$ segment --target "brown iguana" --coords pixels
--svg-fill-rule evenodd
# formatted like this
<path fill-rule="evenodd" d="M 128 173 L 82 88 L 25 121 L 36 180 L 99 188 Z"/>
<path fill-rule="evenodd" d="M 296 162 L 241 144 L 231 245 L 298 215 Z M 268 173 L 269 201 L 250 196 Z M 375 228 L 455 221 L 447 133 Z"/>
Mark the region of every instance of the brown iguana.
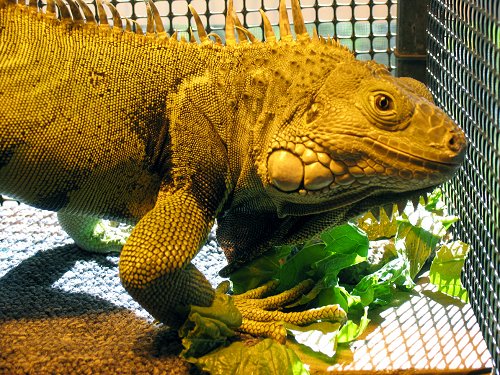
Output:
<path fill-rule="evenodd" d="M 202 274 L 190 263 L 217 218 L 217 238 L 229 261 L 225 275 L 277 245 L 300 242 L 366 211 L 396 202 L 400 205 L 450 178 L 462 162 L 466 143 L 463 133 L 434 103 L 425 85 L 408 78 L 393 78 L 382 64 L 357 61 L 351 52 L 336 41 L 307 33 L 298 0 L 292 0 L 293 26 L 297 37 L 293 38 L 284 0 L 280 0 L 279 41 L 265 14 L 261 11 L 266 41 L 262 42 L 241 26 L 229 0 L 224 45 L 218 36 L 207 35 L 195 10 L 190 6 L 200 42 L 181 40 L 165 33 L 158 11 L 150 0 L 146 34 L 131 31 L 129 20 L 124 29 L 117 10 L 107 4 L 113 16 L 113 27 L 109 25 L 102 2 L 97 0 L 99 23 L 83 0 L 48 1 L 46 11 L 39 9 L 35 0 L 28 5 L 16 4 L 16 0 L 0 0 L 0 192 L 39 208 L 57 211 L 62 224 L 79 245 L 90 250 L 100 249 L 81 229 L 104 218 L 136 224 L 120 254 L 120 277 L 127 291 L 158 320 L 174 326 L 184 320 L 189 304 L 210 306 L 215 292 Z M 255 320 L 290 320 L 302 324 L 318 319 L 342 319 L 345 313 L 336 305 L 309 312 L 286 314 L 264 310 L 276 307 L 276 302 L 311 287 L 306 283 L 272 300 L 270 306 L 241 307 L 244 317 L 241 330 L 279 337 L 285 333 L 273 323 L 260 323 Z"/>

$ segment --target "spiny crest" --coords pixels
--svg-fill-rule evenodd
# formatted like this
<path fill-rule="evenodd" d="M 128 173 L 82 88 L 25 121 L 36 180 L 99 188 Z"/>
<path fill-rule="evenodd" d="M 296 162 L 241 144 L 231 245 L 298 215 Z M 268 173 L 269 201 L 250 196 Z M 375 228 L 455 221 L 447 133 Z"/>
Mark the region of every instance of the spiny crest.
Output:
<path fill-rule="evenodd" d="M 123 27 L 121 16 L 115 7 L 107 0 L 96 0 L 99 23 L 87 4 L 82 0 L 66 0 L 67 5 L 61 0 L 47 0 L 46 15 L 53 18 L 57 18 L 56 9 L 57 5 L 61 21 L 75 25 L 93 25 L 101 27 L 110 27 L 104 6 L 109 8 L 113 21 L 112 29 L 132 33 L 132 24 L 135 24 L 135 33 L 143 36 L 144 32 L 139 24 L 135 20 L 125 19 L 125 27 Z M 253 43 L 261 43 L 250 31 L 243 27 L 234 9 L 233 0 L 228 0 L 225 29 L 226 45 L 231 45 Z M 302 11 L 298 0 L 291 0 L 293 24 L 297 42 L 316 42 L 341 47 L 340 43 L 330 38 L 326 39 L 318 35 L 314 28 L 312 38 L 308 33 L 304 21 Z M 148 9 L 146 35 L 152 35 L 162 38 L 172 38 L 177 39 L 177 31 L 170 35 L 166 32 L 157 8 L 152 0 L 145 0 Z M 207 33 L 198 14 L 192 5 L 188 6 L 197 27 L 197 34 L 202 45 L 215 43 L 222 46 L 221 37 L 215 33 Z M 294 41 L 286 7 L 286 0 L 280 0 L 279 7 L 279 20 L 280 40 L 285 42 Z M 259 9 L 263 22 L 264 33 L 266 42 L 275 42 L 277 39 L 270 22 L 264 11 Z M 0 0 L 0 9 L 17 4 L 17 0 Z M 38 0 L 29 0 L 29 8 L 38 12 Z M 190 27 L 190 42 L 196 43 L 194 33 Z"/>

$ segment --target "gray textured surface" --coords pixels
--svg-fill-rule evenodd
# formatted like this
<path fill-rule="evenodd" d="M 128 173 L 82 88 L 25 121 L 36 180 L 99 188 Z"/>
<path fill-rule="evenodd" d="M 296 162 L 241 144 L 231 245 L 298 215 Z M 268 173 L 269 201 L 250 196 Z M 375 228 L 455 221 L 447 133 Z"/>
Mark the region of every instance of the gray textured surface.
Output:
<path fill-rule="evenodd" d="M 92 373 L 185 373 L 189 366 L 175 357 L 180 348 L 175 333 L 153 324 L 152 319 L 124 290 L 118 278 L 118 255 L 91 254 L 78 249 L 59 226 L 54 213 L 39 210 L 7 201 L 0 209 L 0 332 L 0 374 L 23 373 Z M 227 263 L 219 250 L 212 233 L 207 244 L 196 258 L 195 263 L 215 286 L 221 280 L 216 273 Z"/>

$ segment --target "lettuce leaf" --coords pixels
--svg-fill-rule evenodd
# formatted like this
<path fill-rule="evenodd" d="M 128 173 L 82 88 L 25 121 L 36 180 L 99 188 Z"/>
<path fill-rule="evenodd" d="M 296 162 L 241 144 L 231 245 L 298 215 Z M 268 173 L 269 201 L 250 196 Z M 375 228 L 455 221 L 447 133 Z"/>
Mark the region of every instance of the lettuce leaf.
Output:
<path fill-rule="evenodd" d="M 241 314 L 234 304 L 230 296 L 217 292 L 212 306 L 208 307 L 204 307 L 192 305 L 187 319 L 183 325 L 179 330 L 179 336 L 182 337 L 182 344 L 184 348 L 180 355 L 186 358 L 191 357 L 199 357 L 222 345 L 226 345 L 228 338 L 236 334 L 235 330 L 242 324 L 242 318 Z"/>
<path fill-rule="evenodd" d="M 374 307 L 392 303 L 397 289 L 409 290 L 414 287 L 413 279 L 439 247 L 431 266 L 430 279 L 443 292 L 467 301 L 467 294 L 460 282 L 460 274 L 469 246 L 457 241 L 443 246 L 449 227 L 459 219 L 447 215 L 441 191 L 437 189 L 429 198 L 426 204 L 422 198 L 418 208 L 414 213 L 409 205 L 400 217 L 395 214 L 390 217 L 382 210 L 380 223 L 368 214 L 358 220 L 358 224 L 363 230 L 351 223 L 327 230 L 317 239 L 296 247 L 288 246 L 276 247 L 231 275 L 234 292 L 240 293 L 261 285 L 271 279 L 280 279 L 279 292 L 289 289 L 306 279 L 314 279 L 315 285 L 309 292 L 287 307 L 304 309 L 338 303 L 348 314 L 348 320 L 344 324 L 325 322 L 318 322 L 302 328 L 285 323 L 286 330 L 296 338 L 290 342 L 296 352 L 302 354 L 306 352 L 324 361 L 334 361 L 338 346 L 347 344 L 359 338 L 369 325 L 368 311 Z M 234 313 L 235 319 L 224 316 L 227 312 L 231 315 L 230 301 L 222 301 L 220 306 L 221 316 L 194 307 L 182 333 L 185 349 L 182 354 L 202 369 L 214 374 L 235 373 L 244 369 L 244 373 L 275 374 L 307 374 L 306 370 L 293 350 L 267 339 L 251 345 L 236 341 L 227 347 L 238 324 L 238 312 Z M 347 282 L 338 275 L 357 274 Z M 380 244 L 372 243 L 371 249 L 369 240 L 380 240 Z M 227 346 L 207 353 L 218 346 Z"/>
<path fill-rule="evenodd" d="M 391 302 L 396 285 L 405 289 L 411 289 L 415 285 L 410 274 L 410 268 L 406 259 L 399 257 L 387 263 L 379 270 L 371 274 L 364 277 L 354 288 L 351 292 L 351 296 L 359 296 L 360 305 L 364 307 L 376 305 L 385 305 Z"/>
<path fill-rule="evenodd" d="M 323 306 L 333 304 L 339 304 L 346 312 L 350 302 L 348 292 L 340 285 L 338 276 L 340 271 L 366 260 L 369 246 L 368 238 L 364 232 L 351 223 L 329 229 L 320 236 L 323 242 L 306 245 L 283 265 L 275 277 L 280 280 L 280 291 L 287 290 L 306 278 L 311 278 L 316 281 L 315 287 L 292 306 L 311 303 L 315 306 Z"/>
<path fill-rule="evenodd" d="M 366 233 L 370 241 L 393 238 L 397 232 L 397 222 L 396 218 L 397 214 L 395 209 L 393 212 L 393 216 L 389 217 L 384 209 L 380 209 L 380 216 L 378 221 L 370 211 L 360 217 L 356 221 L 356 225 Z"/>
<path fill-rule="evenodd" d="M 322 243 L 314 243 L 306 245 L 296 254 L 288 260 L 279 270 L 274 277 L 280 280 L 280 291 L 286 290 L 293 287 L 299 282 L 312 277 L 316 281 L 321 281 L 325 288 L 338 285 L 338 274 L 341 269 L 351 266 L 365 260 L 368 252 L 369 242 L 365 233 L 354 225 L 349 223 L 344 225 L 332 228 L 321 235 Z"/>
<path fill-rule="evenodd" d="M 231 274 L 230 279 L 232 283 L 234 293 L 237 294 L 243 293 L 249 290 L 257 287 L 272 279 L 280 269 L 283 259 L 287 257 L 294 248 L 291 246 L 282 246 L 280 247 L 276 247 L 267 252 L 260 257 L 247 264 Z"/>
<path fill-rule="evenodd" d="M 292 324 L 286 323 L 285 324 L 286 329 L 294 338 L 297 343 L 306 347 L 316 353 L 320 353 L 330 358 L 335 355 L 338 341 L 338 336 L 341 325 L 340 323 L 324 322 L 318 322 L 320 323 L 315 323 L 305 326 L 297 326 Z"/>
<path fill-rule="evenodd" d="M 460 278 L 464 263 L 470 246 L 460 241 L 455 241 L 449 244 L 441 246 L 432 262 L 429 273 L 430 282 L 438 287 L 438 290 L 453 297 L 459 297 L 463 302 L 468 302 L 468 296 L 467 291 L 463 286 Z"/>
<path fill-rule="evenodd" d="M 368 326 L 370 319 L 368 319 L 368 307 L 364 307 L 364 313 L 360 320 L 359 324 L 354 323 L 352 320 L 348 320 L 340 329 L 337 338 L 339 344 L 346 344 L 351 342 L 355 340 L 365 331 Z"/>
<path fill-rule="evenodd" d="M 314 353 L 318 353 L 329 358 L 333 358 L 337 351 L 337 345 L 350 343 L 358 338 L 366 329 L 370 321 L 367 316 L 369 308 L 365 308 L 359 324 L 355 324 L 353 320 L 347 320 L 344 324 L 328 322 L 324 322 L 314 323 L 303 327 L 285 323 L 287 330 L 294 338 L 298 345 L 307 348 Z"/>
<path fill-rule="evenodd" d="M 413 224 L 408 220 L 401 220 L 398 228 L 398 232 L 395 241 L 395 246 L 399 256 L 407 261 L 409 266 L 409 272 L 412 279 L 419 273 L 427 260 L 435 249 L 441 238 L 440 236 L 434 234 L 418 225 Z"/>
<path fill-rule="evenodd" d="M 188 358 L 187 360 L 197 366 L 202 370 L 206 371 L 213 375 L 240 374 L 281 375 L 307 375 L 309 373 L 294 351 L 282 345 L 271 339 L 265 339 L 254 345 L 249 345 L 248 343 L 236 342 L 229 346 L 220 349 L 200 358 Z"/>

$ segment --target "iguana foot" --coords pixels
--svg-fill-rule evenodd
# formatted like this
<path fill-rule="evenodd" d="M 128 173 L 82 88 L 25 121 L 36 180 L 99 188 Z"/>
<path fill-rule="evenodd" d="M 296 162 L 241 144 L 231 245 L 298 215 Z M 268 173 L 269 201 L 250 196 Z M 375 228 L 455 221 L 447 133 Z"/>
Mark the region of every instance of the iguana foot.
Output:
<path fill-rule="evenodd" d="M 238 295 L 233 296 L 234 303 L 243 317 L 242 325 L 238 328 L 239 331 L 249 333 L 253 335 L 270 337 L 281 343 L 286 342 L 286 329 L 283 323 L 285 322 L 297 325 L 304 325 L 319 321 L 332 321 L 339 322 L 346 320 L 346 312 L 338 305 L 330 305 L 298 312 L 283 312 L 279 310 L 287 304 L 292 302 L 310 290 L 314 285 L 313 280 L 304 280 L 293 288 L 276 295 L 269 296 L 264 298 L 263 297 L 271 292 L 279 285 L 279 281 L 273 280 L 259 287 Z"/>

